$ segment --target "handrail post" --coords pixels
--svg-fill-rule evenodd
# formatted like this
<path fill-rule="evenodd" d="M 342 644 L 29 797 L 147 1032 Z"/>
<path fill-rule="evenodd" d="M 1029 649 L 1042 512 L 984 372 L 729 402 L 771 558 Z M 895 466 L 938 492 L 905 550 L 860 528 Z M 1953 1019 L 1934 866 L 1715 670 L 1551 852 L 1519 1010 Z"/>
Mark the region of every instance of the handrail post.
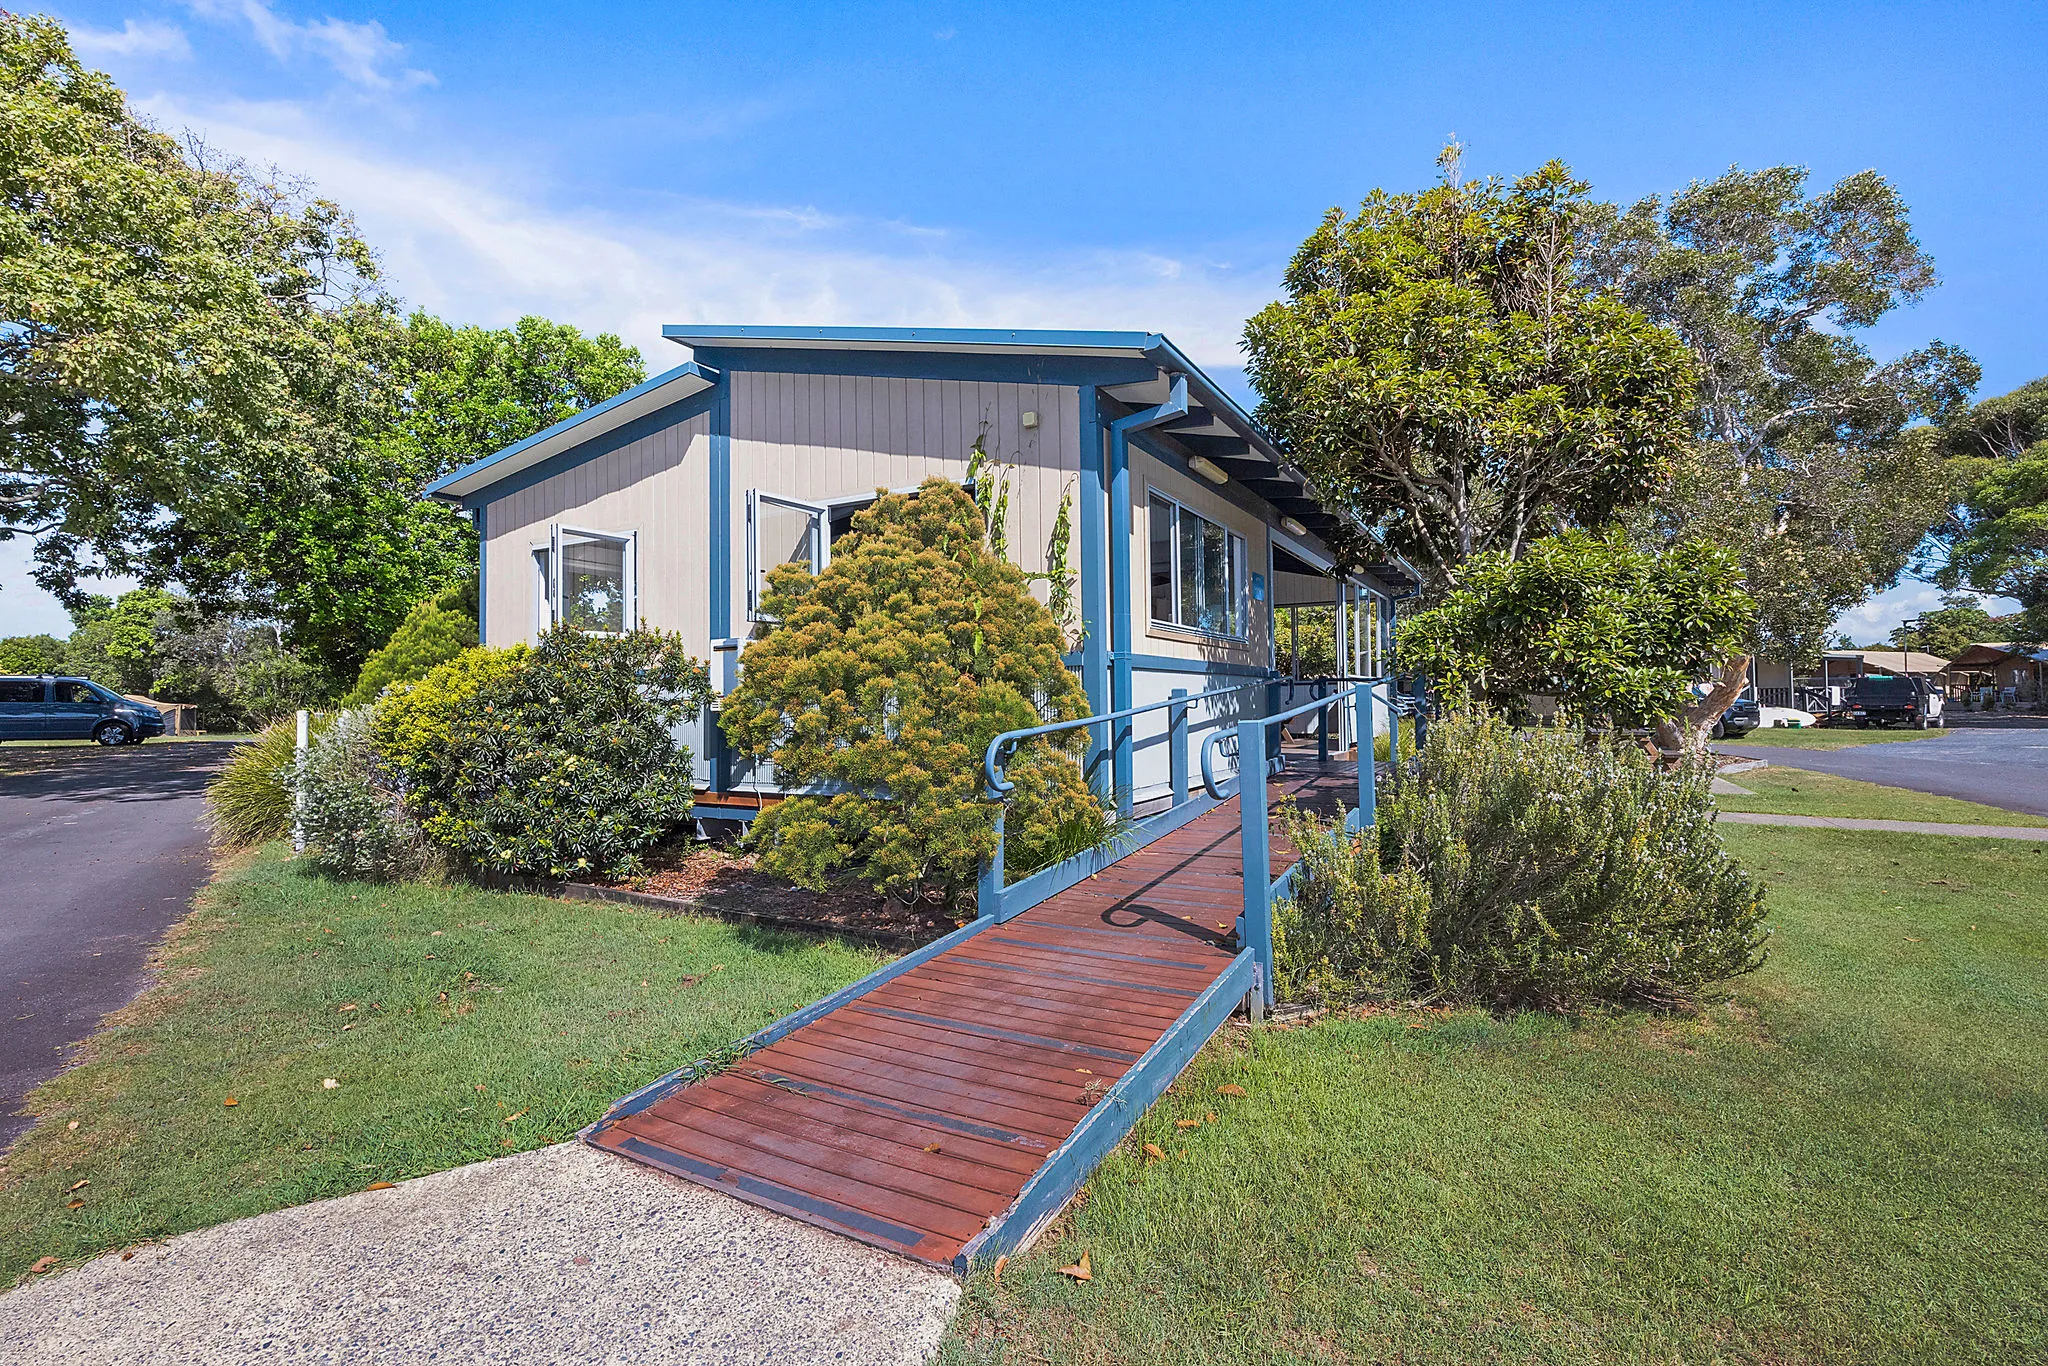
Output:
<path fill-rule="evenodd" d="M 1272 940 L 1270 835 L 1267 790 L 1265 720 L 1256 717 L 1238 725 L 1238 798 L 1240 806 L 1243 873 L 1243 935 L 1239 947 L 1251 949 L 1254 955 L 1253 1017 L 1258 1020 L 1272 1003 L 1273 944 Z"/>
<path fill-rule="evenodd" d="M 1427 677 L 1418 673 L 1413 679 L 1412 692 L 1415 720 L 1415 746 L 1419 758 L 1426 742 L 1427 726 L 1426 705 Z"/>
<path fill-rule="evenodd" d="M 1390 761 L 1396 773 L 1400 772 L 1401 756 L 1401 721 L 1399 685 L 1397 677 L 1392 674 L 1388 676 L 1389 694 L 1389 723 Z"/>
<path fill-rule="evenodd" d="M 1175 807 L 1188 802 L 1190 785 L 1188 706 L 1184 701 L 1169 708 L 1170 736 L 1169 747 L 1171 783 L 1171 802 Z M 1186 688 L 1174 688 L 1169 695 L 1174 699 L 1184 699 L 1187 695 Z"/>
<path fill-rule="evenodd" d="M 1374 750 L 1374 701 L 1372 685 L 1368 683 L 1356 689 L 1356 716 L 1358 768 L 1357 776 L 1359 823 L 1361 828 L 1374 825 L 1376 817 L 1376 780 Z"/>
<path fill-rule="evenodd" d="M 1005 880 L 1004 847 L 1005 821 L 1007 801 L 998 795 L 994 819 L 994 844 L 992 853 L 981 862 L 977 891 L 977 915 L 983 918 L 1000 914 Z"/>
<path fill-rule="evenodd" d="M 1330 715 L 1332 708 L 1326 706 L 1318 710 L 1317 742 L 1319 763 L 1326 764 L 1330 757 Z M 1316 699 L 1321 700 L 1324 696 L 1322 687 L 1319 683 L 1315 689 Z"/>

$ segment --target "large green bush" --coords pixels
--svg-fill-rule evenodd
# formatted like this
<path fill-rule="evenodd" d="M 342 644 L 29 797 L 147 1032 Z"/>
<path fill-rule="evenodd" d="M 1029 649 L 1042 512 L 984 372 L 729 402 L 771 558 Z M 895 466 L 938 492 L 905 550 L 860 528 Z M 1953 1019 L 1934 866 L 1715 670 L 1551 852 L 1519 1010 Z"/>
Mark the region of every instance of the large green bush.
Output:
<path fill-rule="evenodd" d="M 757 819 L 750 834 L 767 867 L 805 887 L 822 888 L 848 876 L 905 898 L 933 887 L 955 905 L 995 846 L 994 807 L 983 795 L 982 756 L 988 741 L 1004 730 L 1086 715 L 1085 694 L 1062 660 L 1064 644 L 1058 622 L 1031 594 L 1025 575 L 990 549 L 982 515 L 964 489 L 934 478 L 912 495 L 885 495 L 859 514 L 822 576 L 790 564 L 772 571 L 764 607 L 777 623 L 746 649 L 741 683 L 726 700 L 721 727 L 737 752 L 772 760 L 785 787 L 825 786 L 833 795 L 791 797 Z M 1078 732 L 1028 746 L 1019 758 L 1006 852 L 1030 867 L 1073 840 L 1083 825 L 1107 835 L 1111 825 L 1067 752 L 1086 743 Z"/>
<path fill-rule="evenodd" d="M 1302 856 L 1291 897 L 1276 910 L 1276 987 L 1283 996 L 1334 1003 L 1418 998 L 1574 1009 L 1603 1002 L 1672 1006 L 1688 1001 L 1701 987 L 1760 967 L 1767 937 L 1761 889 L 1726 852 L 1714 827 L 1710 764 L 1694 760 L 1666 773 L 1636 749 L 1593 742 L 1565 730 L 1519 730 L 1497 717 L 1449 716 L 1433 724 L 1420 762 L 1382 789 L 1376 826 L 1355 836 L 1289 807 L 1282 820 Z"/>
<path fill-rule="evenodd" d="M 559 877 L 628 875 L 638 867 L 638 854 L 688 817 L 693 803 L 691 754 L 674 736 L 708 699 L 708 672 L 674 633 L 640 630 L 621 636 L 595 636 L 564 627 L 546 633 L 531 650 L 472 649 L 413 684 L 395 688 L 378 704 L 375 727 L 378 751 L 406 783 L 408 800 L 429 840 L 467 864 L 503 873 Z"/>

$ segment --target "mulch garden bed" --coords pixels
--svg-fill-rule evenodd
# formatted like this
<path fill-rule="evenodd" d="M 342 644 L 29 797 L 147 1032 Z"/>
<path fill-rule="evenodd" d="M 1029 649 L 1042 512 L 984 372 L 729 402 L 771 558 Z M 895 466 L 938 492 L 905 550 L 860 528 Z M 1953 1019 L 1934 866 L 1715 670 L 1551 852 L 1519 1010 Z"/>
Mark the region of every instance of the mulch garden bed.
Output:
<path fill-rule="evenodd" d="M 571 884 L 563 891 L 605 899 L 658 901 L 683 911 L 782 929 L 836 934 L 900 949 L 916 948 L 954 930 L 959 923 L 934 896 L 911 906 L 862 887 L 842 887 L 820 894 L 801 889 L 759 870 L 756 856 L 687 845 L 652 849 L 645 858 L 646 871 L 633 879 L 603 884 Z"/>

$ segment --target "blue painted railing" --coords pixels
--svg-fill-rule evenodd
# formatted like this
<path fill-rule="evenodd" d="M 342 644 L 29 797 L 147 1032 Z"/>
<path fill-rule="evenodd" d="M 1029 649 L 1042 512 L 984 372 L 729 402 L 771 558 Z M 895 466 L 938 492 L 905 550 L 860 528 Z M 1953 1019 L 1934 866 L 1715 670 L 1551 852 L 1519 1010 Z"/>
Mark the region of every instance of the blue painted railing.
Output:
<path fill-rule="evenodd" d="M 986 794 L 997 803 L 994 854 L 980 865 L 976 913 L 1000 923 L 1024 912 L 1213 808 L 1218 802 L 1190 789 L 1189 708 L 1195 704 L 1271 685 L 1263 679 L 1191 695 L 1178 688 L 1165 700 L 1073 720 L 1008 731 L 993 737 L 984 754 Z M 1003 849 L 1007 799 L 1014 786 L 1005 776 L 1007 765 L 1022 744 L 1032 739 L 1081 728 L 1109 728 L 1118 721 L 1127 743 L 1131 718 L 1161 710 L 1167 711 L 1171 799 L 1167 809 L 1131 823 L 1108 842 L 1007 885 Z M 1117 749 L 1118 739 L 1112 732 L 1105 748 Z"/>
<path fill-rule="evenodd" d="M 1238 943 L 1252 955 L 1252 998 L 1260 1013 L 1273 1002 L 1272 906 L 1287 893 L 1293 874 L 1292 866 L 1278 878 L 1270 877 L 1270 810 L 1265 778 L 1269 771 L 1268 757 L 1278 749 L 1268 744 L 1270 729 L 1291 719 L 1321 709 L 1319 756 L 1326 757 L 1330 709 L 1348 703 L 1355 707 L 1359 754 L 1357 769 L 1357 805 L 1346 817 L 1347 830 L 1373 824 L 1376 801 L 1373 753 L 1375 688 L 1384 678 L 1363 679 L 1335 697 L 1319 698 L 1266 716 L 1249 718 L 1213 732 L 1205 741 L 1200 758 L 1204 789 L 1212 800 L 1220 803 L 1233 795 L 1239 798 L 1243 876 L 1243 908 L 1237 925 Z M 1220 744 L 1233 735 L 1237 743 L 1237 768 L 1234 777 L 1218 780 L 1213 759 Z M 1247 774 L 1259 774 L 1259 781 L 1244 782 Z"/>

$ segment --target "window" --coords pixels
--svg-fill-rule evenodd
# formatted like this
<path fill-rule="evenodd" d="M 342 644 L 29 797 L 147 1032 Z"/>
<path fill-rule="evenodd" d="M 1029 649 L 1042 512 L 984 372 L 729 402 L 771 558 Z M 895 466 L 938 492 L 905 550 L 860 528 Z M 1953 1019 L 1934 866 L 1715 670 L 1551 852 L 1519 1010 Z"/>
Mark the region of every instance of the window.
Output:
<path fill-rule="evenodd" d="M 17 704 L 40 704 L 43 700 L 43 684 L 37 679 L 0 679 L 0 703 Z"/>
<path fill-rule="evenodd" d="M 623 634 L 636 626 L 635 536 L 582 531 L 551 525 L 549 546 L 533 549 L 538 581 L 536 623 L 541 630 L 562 623 L 588 633 Z"/>
<path fill-rule="evenodd" d="M 761 612 L 769 571 L 785 563 L 806 564 L 813 574 L 821 574 L 831 561 L 831 545 L 851 532 L 854 515 L 880 498 L 883 489 L 821 500 L 806 500 L 753 488 L 746 493 L 748 610 L 751 620 L 770 620 Z M 897 494 L 915 494 L 915 486 L 885 490 Z"/>
<path fill-rule="evenodd" d="M 1246 634 L 1246 612 L 1242 598 L 1246 581 L 1246 540 L 1154 491 L 1150 503 L 1149 548 L 1151 617 L 1155 623 L 1179 626 L 1209 634 L 1241 637 Z"/>
<path fill-rule="evenodd" d="M 78 681 L 59 681 L 54 686 L 54 699 L 56 703 L 72 705 L 98 705 L 112 698 L 90 683 Z"/>

